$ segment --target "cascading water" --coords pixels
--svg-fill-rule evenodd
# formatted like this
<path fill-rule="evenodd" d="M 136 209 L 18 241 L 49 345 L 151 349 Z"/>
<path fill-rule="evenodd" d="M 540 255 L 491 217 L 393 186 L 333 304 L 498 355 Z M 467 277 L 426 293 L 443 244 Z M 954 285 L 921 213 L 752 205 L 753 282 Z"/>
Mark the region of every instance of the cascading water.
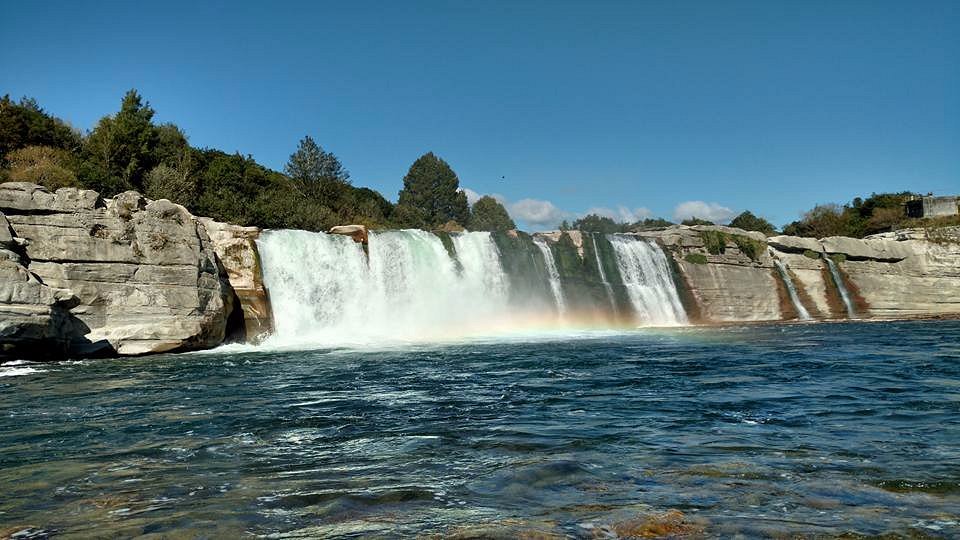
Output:
<path fill-rule="evenodd" d="M 616 314 L 618 310 L 617 309 L 612 287 L 607 279 L 603 265 L 600 257 L 598 243 L 596 237 L 596 233 L 591 233 L 591 238 L 593 242 L 593 245 L 596 262 L 599 272 L 600 277 L 606 291 L 613 313 Z"/>
<path fill-rule="evenodd" d="M 639 321 L 645 324 L 666 326 L 686 324 L 688 321 L 679 297 L 666 256 L 660 247 L 645 240 L 617 235 L 608 235 L 615 253 L 619 270 Z"/>
<path fill-rule="evenodd" d="M 800 301 L 799 297 L 791 277 L 786 268 L 780 260 L 774 258 L 773 261 L 787 289 L 787 291 L 791 301 L 801 320 L 811 320 L 809 313 Z"/>
<path fill-rule="evenodd" d="M 546 241 L 542 238 L 536 237 L 533 241 L 540 250 L 543 255 L 545 265 L 548 275 L 549 282 L 555 301 L 558 313 L 562 317 L 566 311 L 566 306 L 559 274 L 552 251 Z"/>
<path fill-rule="evenodd" d="M 346 236 L 286 230 L 266 231 L 258 242 L 264 269 L 264 280 L 272 298 L 276 330 L 268 343 L 281 346 L 378 343 L 386 341 L 413 341 L 468 334 L 483 330 L 481 326 L 508 316 L 507 293 L 508 283 L 500 265 L 498 253 L 489 233 L 477 232 L 452 236 L 461 269 L 457 267 L 437 236 L 420 230 L 376 232 L 369 234 L 368 258 L 359 245 Z"/>
<path fill-rule="evenodd" d="M 833 280 L 838 290 L 847 312 L 849 318 L 855 318 L 855 311 L 852 300 L 834 261 L 824 253 L 824 258 L 831 274 Z"/>

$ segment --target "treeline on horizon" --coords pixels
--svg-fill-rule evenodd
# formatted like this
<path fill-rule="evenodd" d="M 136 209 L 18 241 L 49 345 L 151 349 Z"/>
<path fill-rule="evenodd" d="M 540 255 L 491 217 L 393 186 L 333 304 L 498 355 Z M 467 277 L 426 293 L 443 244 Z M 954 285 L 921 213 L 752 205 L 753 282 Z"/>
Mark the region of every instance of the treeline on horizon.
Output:
<path fill-rule="evenodd" d="M 301 140 L 281 173 L 257 163 L 252 156 L 190 146 L 186 134 L 173 123 L 157 124 L 153 121 L 154 111 L 135 89 L 124 94 L 119 111 L 101 118 L 93 129 L 84 133 L 44 111 L 36 101 L 27 97 L 15 102 L 8 95 L 0 99 L 0 181 L 29 181 L 53 190 L 68 186 L 94 189 L 107 198 L 128 190 L 137 190 L 152 199 L 168 199 L 186 207 L 192 213 L 239 225 L 324 231 L 338 224 L 362 224 L 372 228 L 415 228 L 446 231 L 471 230 L 503 231 L 516 227 L 502 203 L 486 195 L 470 206 L 454 171 L 444 160 L 430 152 L 419 157 L 406 172 L 396 205 L 371 188 L 353 186 L 348 171 L 334 154 L 325 150 L 307 135 Z M 819 205 L 782 229 L 783 234 L 819 237 L 839 235 L 857 237 L 911 225 L 949 224 L 957 220 L 910 220 L 904 215 L 903 204 L 915 194 L 903 192 L 875 194 L 842 206 L 834 204 Z M 559 228 L 606 233 L 626 232 L 674 225 L 669 220 L 653 218 L 625 224 L 604 216 L 589 214 L 570 223 L 564 221 Z M 770 222 L 745 210 L 728 225 L 771 235 L 778 232 Z M 713 224 L 705 220 L 694 218 L 681 222 L 686 225 Z"/>

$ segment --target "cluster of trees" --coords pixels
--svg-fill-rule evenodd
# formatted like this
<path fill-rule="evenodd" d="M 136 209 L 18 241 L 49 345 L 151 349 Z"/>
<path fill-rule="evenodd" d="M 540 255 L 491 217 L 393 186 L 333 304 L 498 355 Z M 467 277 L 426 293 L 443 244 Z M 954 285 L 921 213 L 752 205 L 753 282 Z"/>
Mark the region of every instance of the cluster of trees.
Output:
<path fill-rule="evenodd" d="M 633 223 L 618 222 L 609 217 L 595 214 L 589 214 L 570 223 L 564 220 L 559 227 L 563 230 L 580 230 L 586 232 L 595 232 L 608 234 L 647 230 L 668 227 L 676 223 L 662 218 L 646 218 Z M 755 215 L 749 211 L 744 211 L 733 219 L 728 225 L 752 231 L 758 231 L 771 236 L 776 233 L 775 227 L 768 221 Z M 684 225 L 714 225 L 715 222 L 693 217 L 680 222 Z"/>
<path fill-rule="evenodd" d="M 960 224 L 956 218 L 936 220 L 920 220 L 908 218 L 905 213 L 904 204 L 917 194 L 905 191 L 897 193 L 875 193 L 865 199 L 857 197 L 847 205 L 821 204 L 806 212 L 800 219 L 785 226 L 782 230 L 782 234 L 805 237 L 846 236 L 860 238 L 872 234 L 913 226 L 936 226 Z M 563 221 L 561 228 L 608 234 L 657 228 L 673 225 L 670 221 L 658 218 L 651 218 L 633 223 L 618 222 L 608 217 L 591 214 L 570 223 Z M 771 222 L 748 211 L 744 211 L 732 219 L 728 225 L 750 231 L 758 231 L 769 236 L 778 234 L 778 230 Z M 681 225 L 715 225 L 712 221 L 692 217 L 682 221 Z"/>
<path fill-rule="evenodd" d="M 821 238 L 828 236 L 847 236 L 859 238 L 868 235 L 892 230 L 912 225 L 914 220 L 907 218 L 904 208 L 906 201 L 918 194 L 904 191 L 897 193 L 875 193 L 865 199 L 858 197 L 847 204 L 820 204 L 802 215 L 801 219 L 793 222 L 784 227 L 783 234 Z"/>
<path fill-rule="evenodd" d="M 446 162 L 430 152 L 418 158 L 409 169 L 396 206 L 372 189 L 351 185 L 350 174 L 334 154 L 323 149 L 309 136 L 303 138 L 281 173 L 257 163 L 250 155 L 231 154 L 214 149 L 192 147 L 183 131 L 174 124 L 155 124 L 153 108 L 134 89 L 124 95 L 118 112 L 102 118 L 91 131 L 83 133 L 44 111 L 34 99 L 24 98 L 16 102 L 7 95 L 0 99 L 0 181 L 23 181 L 37 183 L 53 190 L 63 187 L 80 187 L 96 190 L 106 197 L 134 189 L 153 199 L 165 198 L 188 207 L 191 212 L 223 221 L 267 228 L 295 228 L 318 231 L 340 224 L 362 224 L 375 228 L 399 227 L 498 230 L 516 227 L 501 204 L 488 196 L 469 207 L 456 174 Z"/>
<path fill-rule="evenodd" d="M 223 221 L 267 228 L 294 228 L 323 231 L 337 224 L 355 223 L 374 228 L 406 228 L 501 231 L 516 228 L 503 205 L 492 197 L 483 197 L 470 206 L 451 165 L 431 152 L 416 159 L 405 176 L 397 205 L 370 188 L 352 186 L 349 172 L 334 154 L 323 149 L 309 136 L 303 138 L 281 173 L 258 164 L 250 155 L 230 154 L 214 149 L 192 147 L 183 131 L 172 123 L 158 124 L 153 121 L 155 112 L 134 89 L 125 94 L 117 113 L 103 117 L 91 131 L 83 133 L 44 111 L 36 101 L 27 97 L 15 102 L 8 96 L 0 97 L 0 180 L 35 182 L 53 190 L 63 187 L 93 188 L 106 197 L 134 189 L 153 199 L 165 198 L 186 206 L 191 212 Z M 903 204 L 915 193 L 880 193 L 842 205 L 820 204 L 783 228 L 783 234 L 813 237 L 841 235 L 859 237 L 916 223 L 905 216 Z M 570 223 L 563 221 L 561 228 L 608 234 L 670 226 L 673 222 L 653 217 L 633 223 L 623 223 L 592 213 Z M 777 233 L 772 223 L 746 210 L 731 221 L 729 225 L 770 235 Z M 714 224 L 696 217 L 682 221 L 683 225 Z"/>

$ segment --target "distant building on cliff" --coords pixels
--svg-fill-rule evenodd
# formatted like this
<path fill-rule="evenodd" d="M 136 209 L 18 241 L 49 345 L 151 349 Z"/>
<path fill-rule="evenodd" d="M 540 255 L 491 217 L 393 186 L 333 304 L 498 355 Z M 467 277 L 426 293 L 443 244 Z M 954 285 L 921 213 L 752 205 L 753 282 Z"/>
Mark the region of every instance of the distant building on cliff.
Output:
<path fill-rule="evenodd" d="M 931 194 L 926 196 L 916 197 L 906 202 L 906 213 L 908 217 L 917 218 L 924 218 L 959 215 L 958 202 L 960 197 L 956 196 L 934 196 Z"/>

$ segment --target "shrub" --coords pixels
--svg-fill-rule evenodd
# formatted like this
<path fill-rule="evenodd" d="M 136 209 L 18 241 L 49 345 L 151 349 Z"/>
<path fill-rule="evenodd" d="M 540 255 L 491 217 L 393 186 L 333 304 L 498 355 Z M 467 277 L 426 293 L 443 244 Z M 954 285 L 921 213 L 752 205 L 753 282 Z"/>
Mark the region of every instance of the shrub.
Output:
<path fill-rule="evenodd" d="M 813 259 L 820 259 L 821 257 L 819 253 L 808 249 L 809 250 L 804 250 L 803 255 L 808 258 Z"/>
<path fill-rule="evenodd" d="M 30 182 L 42 185 L 52 191 L 64 187 L 76 187 L 80 185 L 75 171 L 76 165 L 75 160 L 68 151 L 48 146 L 28 146 L 9 153 L 6 158 L 10 168 L 9 175 L 9 180 L 13 181 Z"/>
<path fill-rule="evenodd" d="M 718 255 L 725 253 L 726 245 L 728 239 L 728 235 L 720 231 L 700 231 L 700 235 L 704 242 L 705 249 L 711 254 Z"/>
<path fill-rule="evenodd" d="M 765 243 L 743 235 L 730 235 L 733 241 L 740 251 L 752 260 L 756 261 L 760 259 L 766 248 L 766 244 Z"/>
<path fill-rule="evenodd" d="M 686 254 L 684 258 L 687 262 L 694 264 L 707 264 L 708 260 L 706 256 L 701 253 L 695 253 L 691 252 Z"/>
<path fill-rule="evenodd" d="M 756 231 L 761 232 L 769 236 L 775 234 L 775 227 L 768 221 L 755 215 L 749 211 L 744 211 L 730 222 L 729 226 L 739 228 L 750 231 Z"/>
<path fill-rule="evenodd" d="M 834 253 L 836 254 L 831 254 L 830 257 L 835 263 L 841 263 L 846 261 L 847 259 L 846 255 L 841 253 Z"/>
<path fill-rule="evenodd" d="M 155 199 L 167 199 L 171 201 L 193 201 L 196 194 L 196 181 L 187 172 L 176 169 L 165 164 L 161 164 L 150 170 L 145 179 L 145 191 L 148 198 Z"/>

